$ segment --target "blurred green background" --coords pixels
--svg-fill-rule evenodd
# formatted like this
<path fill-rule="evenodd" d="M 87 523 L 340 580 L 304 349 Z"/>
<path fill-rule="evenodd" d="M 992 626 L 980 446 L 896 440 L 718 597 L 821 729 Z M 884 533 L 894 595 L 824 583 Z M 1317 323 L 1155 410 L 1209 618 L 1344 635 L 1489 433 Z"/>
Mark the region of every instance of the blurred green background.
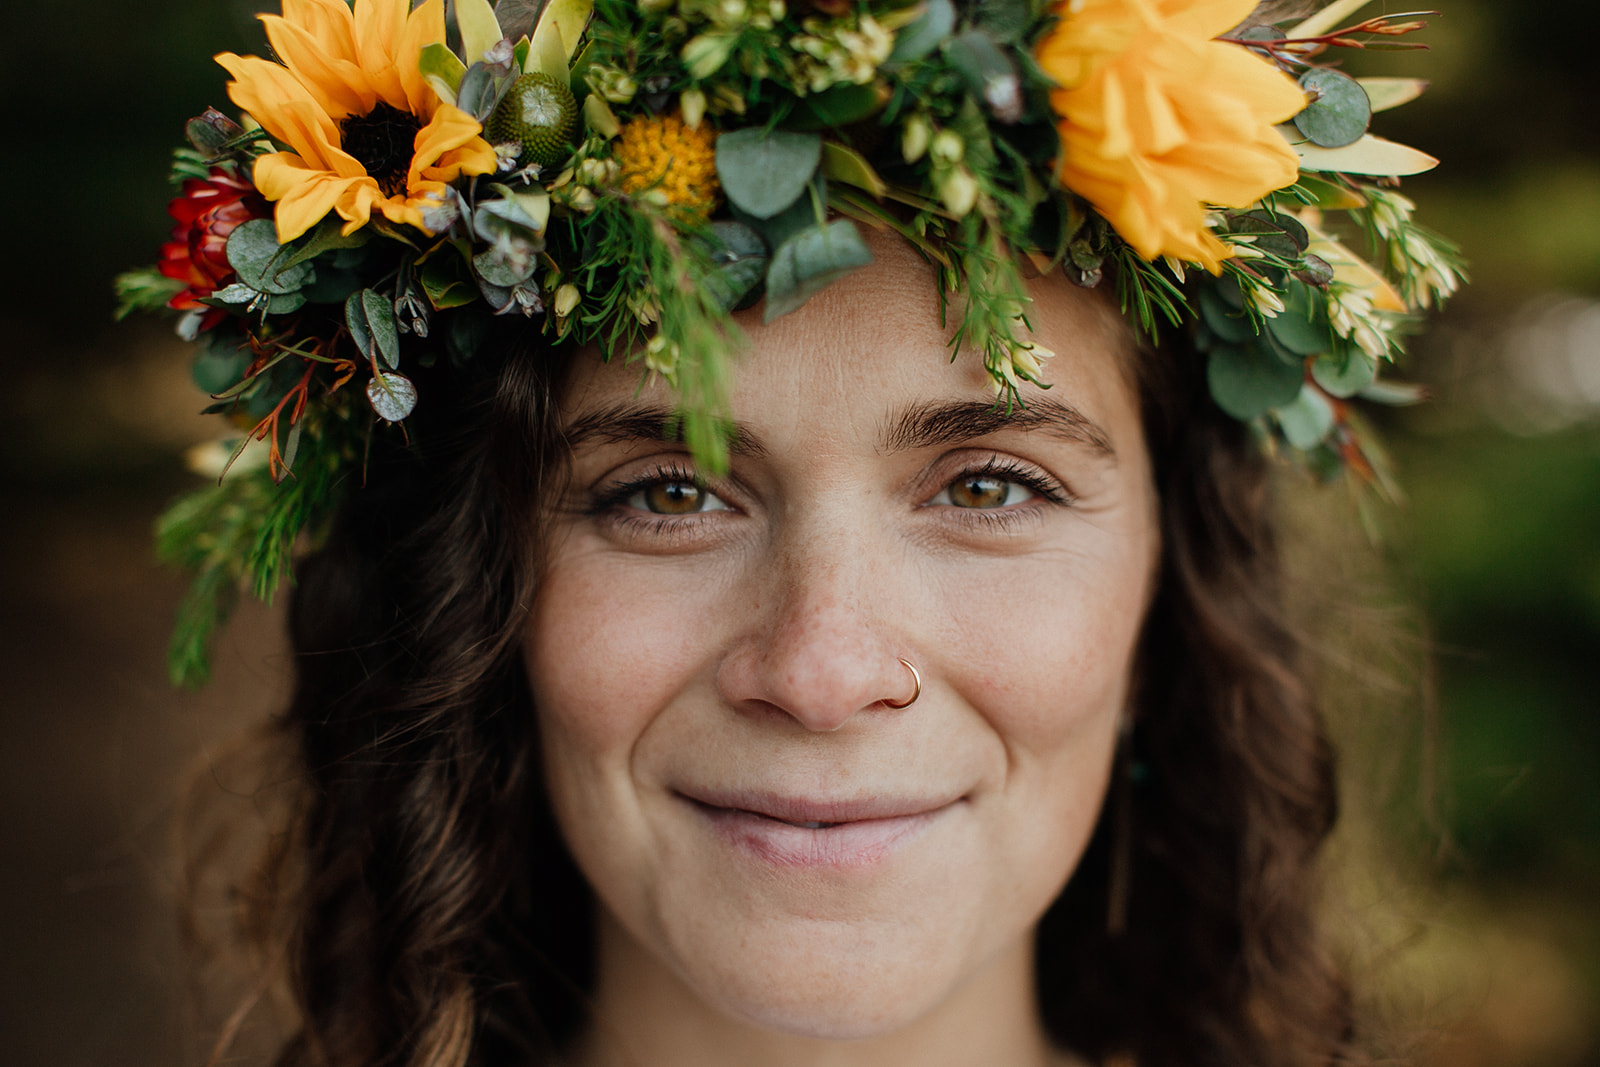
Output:
<path fill-rule="evenodd" d="M 1384 546 L 1375 552 L 1356 535 L 1342 492 L 1294 489 L 1295 510 L 1320 536 L 1299 553 L 1325 634 L 1328 692 L 1346 747 L 1351 819 L 1338 846 L 1347 939 L 1383 1028 L 1420 1062 L 1458 1067 L 1600 1067 L 1600 412 L 1600 7 L 1587 0 L 1445 0 L 1423 53 L 1354 56 L 1353 69 L 1431 78 L 1427 97 L 1377 120 L 1376 131 L 1442 157 L 1440 171 L 1405 182 L 1427 222 L 1463 243 L 1476 282 L 1416 345 L 1409 373 L 1432 386 L 1435 402 L 1385 420 L 1409 502 L 1386 515 Z M 224 641 L 216 684 L 198 695 L 169 691 L 160 666 L 167 624 L 182 582 L 152 563 L 147 528 L 164 501 L 190 484 L 180 451 L 210 432 L 187 381 L 186 353 L 160 321 L 112 329 L 111 275 L 152 261 L 165 236 L 166 166 L 185 117 L 226 99 L 213 52 L 262 50 L 251 3 L 216 0 L 15 4 L 0 46 L 6 136 L 21 185 L 5 206 L 14 240 L 0 262 L 0 717 L 0 1059 L 17 1067 L 199 1062 L 205 1027 L 190 1012 L 172 913 L 179 884 L 170 829 L 180 787 L 195 774 L 219 794 L 239 791 L 219 770 L 219 752 L 283 698 L 279 617 L 262 606 L 244 610 Z"/>

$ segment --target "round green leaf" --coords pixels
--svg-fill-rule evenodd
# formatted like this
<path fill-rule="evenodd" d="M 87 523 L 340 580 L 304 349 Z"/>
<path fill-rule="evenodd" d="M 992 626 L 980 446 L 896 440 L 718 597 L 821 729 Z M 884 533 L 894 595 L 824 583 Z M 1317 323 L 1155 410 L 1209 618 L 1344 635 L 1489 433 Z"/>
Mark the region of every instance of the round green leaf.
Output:
<path fill-rule="evenodd" d="M 381 372 L 369 380 L 366 390 L 367 397 L 377 415 L 389 423 L 400 422 L 411 413 L 417 401 L 417 392 L 414 384 L 405 376 L 391 372 Z"/>
<path fill-rule="evenodd" d="M 1312 377 L 1320 387 L 1330 395 L 1339 398 L 1353 397 L 1372 384 L 1377 374 L 1377 361 L 1363 352 L 1352 347 L 1342 353 L 1329 353 L 1318 358 L 1312 365 Z"/>
<path fill-rule="evenodd" d="M 719 304 L 725 312 L 732 310 L 741 304 L 754 287 L 762 281 L 769 264 L 767 248 L 759 233 L 748 226 L 735 221 L 719 220 L 711 224 L 711 234 L 715 243 L 710 256 L 714 269 L 701 280 L 701 285 Z"/>
<path fill-rule="evenodd" d="M 314 270 L 310 262 L 285 267 L 288 255 L 278 243 L 275 223 L 268 219 L 256 219 L 244 223 L 233 230 L 226 243 L 226 254 L 230 264 L 238 274 L 240 281 L 254 289 L 271 294 L 288 294 L 296 291 L 313 277 Z"/>
<path fill-rule="evenodd" d="M 1207 370 L 1208 382 L 1213 398 L 1225 412 L 1241 420 L 1252 419 L 1292 401 L 1299 392 L 1303 381 L 1303 372 L 1253 348 L 1241 346 L 1215 348 L 1210 354 Z"/>
<path fill-rule="evenodd" d="M 1333 342 L 1322 301 L 1314 298 L 1310 289 L 1302 283 L 1295 281 L 1289 284 L 1284 310 L 1265 324 L 1279 345 L 1299 357 L 1315 356 L 1327 352 Z"/>
<path fill-rule="evenodd" d="M 250 348 L 236 341 L 224 341 L 210 340 L 203 344 L 193 363 L 192 370 L 193 380 L 202 391 L 214 396 L 232 388 L 242 380 L 253 359 Z"/>
<path fill-rule="evenodd" d="M 951 0 L 930 0 L 920 16 L 897 34 L 894 46 L 888 60 L 890 64 L 904 63 L 923 58 L 929 54 L 952 33 L 956 22 L 956 10 Z"/>
<path fill-rule="evenodd" d="M 1230 306 L 1214 285 L 1207 285 L 1200 288 L 1198 294 L 1198 303 L 1202 321 L 1218 338 L 1227 343 L 1237 345 L 1252 343 L 1255 337 L 1255 330 L 1250 319 L 1241 309 Z"/>
<path fill-rule="evenodd" d="M 1334 413 L 1327 399 L 1317 390 L 1308 386 L 1303 386 L 1293 401 L 1276 409 L 1273 413 L 1289 444 L 1300 450 L 1309 450 L 1321 443 L 1334 425 Z"/>
<path fill-rule="evenodd" d="M 721 134 L 716 143 L 716 163 L 719 181 L 730 203 L 758 219 L 770 218 L 794 203 L 803 193 L 820 163 L 823 140 L 816 134 L 748 127 Z"/>
<path fill-rule="evenodd" d="M 798 233 L 775 251 L 767 273 L 764 321 L 769 322 L 802 306 L 809 297 L 845 275 L 872 262 L 872 255 L 850 219 L 839 220 Z"/>
<path fill-rule="evenodd" d="M 1311 97 L 1311 102 L 1294 119 L 1295 125 L 1312 143 L 1325 148 L 1337 148 L 1352 144 L 1366 133 L 1372 114 L 1371 103 L 1365 91 L 1356 80 L 1341 72 L 1330 68 L 1311 68 L 1300 80 L 1300 85 Z"/>

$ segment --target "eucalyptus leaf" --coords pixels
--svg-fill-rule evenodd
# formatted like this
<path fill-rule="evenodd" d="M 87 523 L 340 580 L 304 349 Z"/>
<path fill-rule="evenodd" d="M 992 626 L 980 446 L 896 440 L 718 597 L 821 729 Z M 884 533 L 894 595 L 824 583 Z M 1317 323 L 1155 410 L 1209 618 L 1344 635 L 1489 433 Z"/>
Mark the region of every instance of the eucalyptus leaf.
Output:
<path fill-rule="evenodd" d="M 1032 23 L 1033 19 L 1032 5 L 1026 0 L 978 0 L 976 20 L 977 24 L 998 42 L 1010 45 L 1020 42 Z"/>
<path fill-rule="evenodd" d="M 1289 403 L 1297 396 L 1303 383 L 1304 372 L 1250 346 L 1224 346 L 1210 351 L 1207 369 L 1207 379 L 1213 399 L 1226 413 L 1240 420 L 1254 419 L 1273 409 Z"/>
<path fill-rule="evenodd" d="M 852 222 L 846 218 L 800 232 L 775 251 L 767 273 L 764 321 L 768 323 L 802 306 L 809 297 L 851 272 L 872 262 L 871 253 Z"/>
<path fill-rule="evenodd" d="M 719 220 L 712 223 L 710 229 L 713 245 L 711 258 L 715 268 L 701 280 L 701 284 L 726 313 L 738 307 L 750 292 L 762 282 L 770 262 L 766 243 L 754 229 L 736 221 Z"/>
<path fill-rule="evenodd" d="M 329 215 L 310 232 L 286 246 L 289 253 L 280 266 L 287 269 L 309 261 L 329 251 L 363 246 L 368 241 L 368 235 L 359 230 L 347 235 L 343 234 L 344 220 L 336 215 Z"/>
<path fill-rule="evenodd" d="M 1311 370 L 1313 379 L 1328 394 L 1340 399 L 1354 397 L 1373 384 L 1377 371 L 1377 361 L 1353 346 L 1341 353 L 1329 353 L 1314 361 Z"/>
<path fill-rule="evenodd" d="M 1317 390 L 1308 385 L 1303 385 L 1293 401 L 1274 410 L 1273 414 L 1290 445 L 1301 450 L 1312 449 L 1323 441 L 1334 424 L 1334 413 L 1327 399 Z"/>
<path fill-rule="evenodd" d="M 298 310 L 306 305 L 307 299 L 302 291 L 289 294 L 271 294 L 268 299 L 266 309 L 268 313 L 277 315 L 288 314 Z"/>
<path fill-rule="evenodd" d="M 816 226 L 827 220 L 825 208 L 819 213 L 819 206 L 827 203 L 826 179 L 820 172 L 813 177 L 809 194 L 800 196 L 786 209 L 767 219 L 758 218 L 735 207 L 731 209 L 735 219 L 753 229 L 764 238 L 769 249 L 777 249 L 798 233 Z"/>
<path fill-rule="evenodd" d="M 1020 117 L 1022 105 L 1020 76 L 1015 64 L 990 34 L 980 28 L 963 33 L 951 40 L 946 49 L 946 56 L 951 64 L 965 79 L 974 96 L 984 101 L 997 118 L 1004 122 L 1014 122 Z"/>
<path fill-rule="evenodd" d="M 1328 352 L 1332 343 L 1332 335 L 1327 321 L 1324 301 L 1313 299 L 1310 289 L 1303 282 L 1290 282 L 1286 296 L 1284 310 L 1266 323 L 1267 328 L 1282 347 L 1300 357 L 1316 356 Z"/>
<path fill-rule="evenodd" d="M 1217 286 L 1206 285 L 1199 288 L 1197 300 L 1202 321 L 1220 340 L 1233 345 L 1242 345 L 1254 343 L 1256 333 L 1253 323 L 1241 308 L 1230 306 L 1219 292 Z"/>
<path fill-rule="evenodd" d="M 1355 143 L 1366 133 L 1372 114 L 1372 106 L 1366 92 L 1355 79 L 1333 68 L 1313 67 L 1300 78 L 1300 85 L 1312 99 L 1293 120 L 1297 128 L 1315 144 L 1325 148 L 1338 148 Z"/>
<path fill-rule="evenodd" d="M 888 64 L 902 64 L 921 59 L 933 52 L 953 32 L 956 21 L 956 10 L 951 0 L 928 0 L 921 15 L 899 32 L 888 60 Z"/>
<path fill-rule="evenodd" d="M 874 84 L 860 85 L 846 84 L 800 98 L 801 107 L 794 116 L 794 127 L 803 130 L 831 129 L 863 121 L 882 109 L 888 97 Z"/>
<path fill-rule="evenodd" d="M 380 293 L 370 289 L 363 289 L 350 295 L 345 304 L 346 324 L 357 347 L 369 361 L 381 359 L 384 364 L 392 369 L 398 366 L 399 352 L 398 330 L 392 303 Z"/>
<path fill-rule="evenodd" d="M 499 288 L 512 289 L 531 278 L 537 267 L 537 257 L 532 255 L 526 256 L 521 264 L 492 248 L 474 256 L 472 262 L 474 270 L 484 281 Z"/>
<path fill-rule="evenodd" d="M 757 218 L 770 218 L 791 205 L 804 191 L 821 162 L 822 138 L 816 134 L 747 127 L 722 134 L 716 142 L 716 163 L 719 181 L 731 204 Z"/>
<path fill-rule="evenodd" d="M 224 288 L 213 292 L 208 299 L 225 304 L 248 304 L 262 295 L 260 291 L 240 282 L 235 282 Z"/>
<path fill-rule="evenodd" d="M 416 386 L 402 374 L 384 371 L 375 375 L 367 384 L 366 394 L 372 407 L 379 417 L 390 423 L 400 422 L 414 410 L 417 400 Z"/>
<path fill-rule="evenodd" d="M 213 396 L 220 394 L 241 382 L 253 359 L 249 347 L 235 340 L 220 341 L 212 338 L 203 344 L 192 365 L 192 376 L 197 387 L 207 394 Z"/>
<path fill-rule="evenodd" d="M 296 291 L 313 277 L 314 270 L 310 262 L 284 267 L 284 248 L 278 243 L 275 223 L 269 219 L 256 219 L 245 222 L 233 230 L 226 243 L 226 254 L 230 264 L 238 274 L 240 281 L 258 291 L 271 294 L 288 294 Z"/>

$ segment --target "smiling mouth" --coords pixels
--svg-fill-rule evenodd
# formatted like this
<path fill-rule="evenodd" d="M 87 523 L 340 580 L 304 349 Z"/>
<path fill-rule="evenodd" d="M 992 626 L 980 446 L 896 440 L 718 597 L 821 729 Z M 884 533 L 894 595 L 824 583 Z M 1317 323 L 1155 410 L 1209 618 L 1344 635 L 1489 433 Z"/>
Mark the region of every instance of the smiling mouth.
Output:
<path fill-rule="evenodd" d="M 873 799 L 842 801 L 806 800 L 767 794 L 692 794 L 680 792 L 679 796 L 698 812 L 717 837 L 743 855 L 767 865 L 785 868 L 839 869 L 868 867 L 887 859 L 959 804 L 963 797 L 920 799 Z"/>

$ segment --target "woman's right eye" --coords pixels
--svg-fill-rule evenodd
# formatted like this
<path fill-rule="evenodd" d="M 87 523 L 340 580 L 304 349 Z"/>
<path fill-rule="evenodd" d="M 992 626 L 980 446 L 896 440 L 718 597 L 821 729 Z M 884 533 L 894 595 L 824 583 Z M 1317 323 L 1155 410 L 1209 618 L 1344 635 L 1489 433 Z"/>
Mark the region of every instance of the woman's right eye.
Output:
<path fill-rule="evenodd" d="M 660 515 L 686 515 L 712 511 L 731 510 L 727 504 L 704 487 L 692 481 L 680 479 L 664 479 L 652 482 L 635 490 L 626 500 L 627 505 L 638 510 Z"/>

